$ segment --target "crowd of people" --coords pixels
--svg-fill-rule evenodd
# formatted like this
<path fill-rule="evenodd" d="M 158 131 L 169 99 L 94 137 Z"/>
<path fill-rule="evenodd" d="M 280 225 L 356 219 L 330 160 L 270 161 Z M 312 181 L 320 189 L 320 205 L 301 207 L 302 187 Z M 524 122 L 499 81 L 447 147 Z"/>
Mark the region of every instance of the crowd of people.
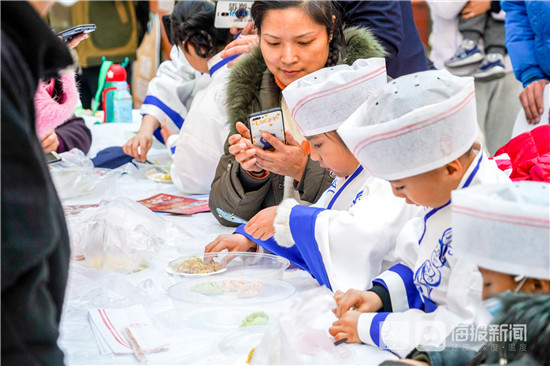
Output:
<path fill-rule="evenodd" d="M 266 252 L 282 256 L 334 292 L 336 320 L 328 330 L 336 342 L 361 343 L 391 351 L 401 359 L 384 364 L 472 365 L 488 364 L 550 365 L 550 121 L 542 119 L 550 108 L 548 85 L 550 78 L 550 1 L 428 1 L 433 29 L 428 55 L 416 30 L 410 1 L 373 1 L 255 0 L 251 8 L 252 23 L 240 30 L 215 28 L 216 1 L 176 1 L 170 17 L 171 53 L 150 83 L 141 110 L 143 117 L 139 132 L 121 147 L 126 156 L 144 162 L 155 138 L 166 145 L 173 160 L 170 173 L 175 186 L 185 195 L 208 194 L 210 210 L 220 225 L 236 227 L 233 234 L 223 234 L 205 246 L 204 252 L 237 251 Z M 83 120 L 73 114 L 80 95 L 74 73 L 66 70 L 74 62 L 69 49 L 87 41 L 84 34 L 66 44 L 53 33 L 44 19 L 52 2 L 34 0 L 2 3 L 2 11 L 2 363 L 63 365 L 63 354 L 56 343 L 69 265 L 69 240 L 63 211 L 43 155 L 78 148 L 87 153 L 92 137 Z M 249 114 L 275 109 L 280 111 L 284 126 L 284 138 L 260 132 L 267 150 L 253 144 Z M 476 329 L 495 326 L 509 336 L 477 342 L 457 341 L 457 332 L 464 327 Z M 511 138 L 517 114 L 523 115 L 531 130 Z M 527 327 L 521 339 L 511 329 L 520 323 Z"/>

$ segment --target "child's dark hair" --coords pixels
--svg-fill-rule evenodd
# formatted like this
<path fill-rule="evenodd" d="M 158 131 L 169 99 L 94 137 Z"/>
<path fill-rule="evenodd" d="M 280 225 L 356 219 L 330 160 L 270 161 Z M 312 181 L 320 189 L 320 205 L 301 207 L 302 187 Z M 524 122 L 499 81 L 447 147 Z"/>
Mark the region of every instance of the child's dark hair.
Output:
<path fill-rule="evenodd" d="M 215 17 L 215 2 L 211 1 L 189 1 L 179 1 L 175 4 L 174 9 L 170 17 L 171 25 L 171 40 L 177 45 L 181 47 L 183 43 L 183 50 L 187 50 L 188 43 L 194 48 L 197 55 L 203 58 L 207 58 L 221 51 L 233 38 L 228 29 L 219 29 L 214 27 Z"/>
<path fill-rule="evenodd" d="M 308 0 L 290 1 L 282 0 L 278 1 L 274 0 L 255 0 L 250 11 L 259 35 L 261 36 L 261 32 L 262 22 L 266 12 L 270 10 L 276 10 L 292 8 L 300 8 L 316 23 L 326 26 L 328 36 L 332 36 L 329 47 L 329 54 L 326 67 L 337 65 L 341 55 L 345 50 L 345 41 L 342 28 L 341 15 L 333 0 L 322 1 Z"/>

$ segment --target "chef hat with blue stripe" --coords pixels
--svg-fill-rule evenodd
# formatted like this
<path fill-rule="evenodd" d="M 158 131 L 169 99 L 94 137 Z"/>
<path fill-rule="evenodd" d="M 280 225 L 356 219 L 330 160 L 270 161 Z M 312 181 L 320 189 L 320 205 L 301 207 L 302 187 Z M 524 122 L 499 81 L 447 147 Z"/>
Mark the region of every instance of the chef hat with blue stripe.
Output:
<path fill-rule="evenodd" d="M 453 233 L 452 250 L 455 257 L 470 261 L 481 267 L 498 272 L 519 276 L 550 280 L 550 185 L 540 182 L 522 181 L 479 185 L 452 192 L 452 221 Z"/>
<path fill-rule="evenodd" d="M 289 109 L 303 136 L 311 136 L 335 130 L 367 99 L 387 83 L 385 60 L 382 58 L 358 59 L 351 65 L 340 65 L 328 68 L 324 68 L 303 77 L 293 82 L 284 89 L 283 95 Z"/>
<path fill-rule="evenodd" d="M 445 70 L 434 70 L 405 75 L 387 83 L 383 90 L 363 103 L 339 128 L 338 132 L 348 147 L 366 170 L 376 177 L 390 181 L 410 177 L 436 169 L 458 158 L 469 150 L 475 141 L 478 131 L 475 98 L 474 78 L 454 76 Z"/>

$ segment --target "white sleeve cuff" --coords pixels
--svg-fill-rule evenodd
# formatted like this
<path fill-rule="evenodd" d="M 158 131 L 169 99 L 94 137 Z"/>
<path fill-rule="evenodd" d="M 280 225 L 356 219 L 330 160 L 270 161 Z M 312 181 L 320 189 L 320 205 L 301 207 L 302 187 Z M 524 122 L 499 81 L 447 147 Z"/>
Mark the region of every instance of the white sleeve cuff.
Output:
<path fill-rule="evenodd" d="M 289 248 L 295 244 L 292 235 L 290 228 L 290 215 L 292 210 L 294 206 L 298 205 L 297 201 L 291 198 L 282 201 L 279 205 L 277 210 L 277 214 L 274 220 L 274 226 L 275 232 L 274 237 L 276 241 L 280 246 Z"/>
<path fill-rule="evenodd" d="M 362 313 L 359 317 L 357 328 L 358 336 L 362 343 L 371 345 L 377 347 L 377 346 L 374 342 L 371 337 L 371 328 L 373 319 L 378 313 Z"/>
<path fill-rule="evenodd" d="M 177 144 L 177 142 L 179 138 L 179 134 L 173 134 L 169 136 L 166 142 L 166 146 L 171 156 L 173 156 L 175 152 L 175 148 Z"/>

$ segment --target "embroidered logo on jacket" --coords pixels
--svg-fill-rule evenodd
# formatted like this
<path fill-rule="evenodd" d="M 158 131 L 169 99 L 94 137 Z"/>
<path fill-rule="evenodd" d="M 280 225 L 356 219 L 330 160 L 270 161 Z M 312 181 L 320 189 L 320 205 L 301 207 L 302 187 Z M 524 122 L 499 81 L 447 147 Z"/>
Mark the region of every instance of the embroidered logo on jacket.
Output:
<path fill-rule="evenodd" d="M 452 247 L 451 245 L 452 239 L 452 229 L 448 228 L 444 232 L 438 242 L 439 245 L 433 251 L 430 259 L 426 260 L 419 268 L 414 275 L 414 281 L 418 289 L 422 296 L 430 298 L 431 293 L 433 288 L 439 286 L 441 282 L 441 273 L 440 268 L 444 266 L 447 263 L 446 254 L 452 255 L 451 251 Z"/>

